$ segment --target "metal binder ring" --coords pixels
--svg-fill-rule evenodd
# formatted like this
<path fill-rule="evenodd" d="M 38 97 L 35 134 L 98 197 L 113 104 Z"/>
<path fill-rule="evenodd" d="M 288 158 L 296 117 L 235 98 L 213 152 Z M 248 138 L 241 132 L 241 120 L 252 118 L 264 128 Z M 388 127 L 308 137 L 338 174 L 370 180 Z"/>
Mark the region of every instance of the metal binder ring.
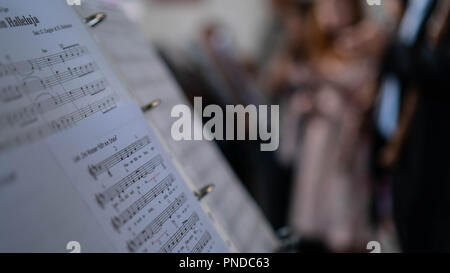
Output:
<path fill-rule="evenodd" d="M 199 191 L 195 192 L 194 193 L 197 198 L 199 201 L 201 200 L 207 195 L 214 190 L 215 186 L 214 184 L 210 184 L 200 189 Z"/>
<path fill-rule="evenodd" d="M 106 18 L 106 14 L 102 12 L 98 12 L 98 13 L 93 14 L 85 18 L 85 22 L 88 26 L 93 27 L 94 27 L 104 20 Z"/>

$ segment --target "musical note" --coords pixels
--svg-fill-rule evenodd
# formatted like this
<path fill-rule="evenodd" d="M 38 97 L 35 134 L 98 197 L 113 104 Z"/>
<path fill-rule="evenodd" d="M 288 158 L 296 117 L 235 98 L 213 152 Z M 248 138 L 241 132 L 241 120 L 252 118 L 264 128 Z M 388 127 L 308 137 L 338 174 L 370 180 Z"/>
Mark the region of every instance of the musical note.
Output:
<path fill-rule="evenodd" d="M 6 103 L 11 101 L 19 99 L 22 97 L 21 88 L 22 87 L 18 86 L 9 85 L 1 88 L 0 96 L 0 100 Z"/>
<path fill-rule="evenodd" d="M 201 253 L 202 251 L 206 246 L 212 238 L 210 233 L 207 231 L 204 232 L 204 233 L 192 250 L 191 253 Z"/>
<path fill-rule="evenodd" d="M 96 69 L 96 64 L 92 62 L 86 63 L 88 64 L 77 66 L 71 67 L 67 67 L 65 71 L 61 71 L 57 70 L 54 75 L 49 76 L 43 79 L 36 79 L 29 81 L 25 81 L 18 85 L 13 85 L 3 86 L 0 90 L 0 100 L 5 103 L 21 98 L 23 93 L 28 95 L 40 91 L 48 89 L 54 86 L 80 78 L 88 74 L 93 73 Z"/>
<path fill-rule="evenodd" d="M 183 193 L 174 200 L 168 207 L 140 232 L 139 235 L 127 243 L 128 248 L 131 252 L 135 252 L 147 241 L 160 231 L 165 222 L 172 217 L 173 214 L 185 203 L 187 199 L 184 193 Z M 183 227 L 191 228 L 191 226 L 188 227 L 189 224 L 185 224 L 171 237 L 178 236 L 175 238 L 183 237 L 183 232 Z M 194 222 L 198 221 L 198 217 L 195 213 L 195 220 L 192 215 L 189 219 Z"/>
<path fill-rule="evenodd" d="M 0 116 L 0 124 L 3 128 L 7 125 L 12 126 L 17 125 L 22 126 L 27 125 L 36 120 L 39 114 L 44 114 L 67 104 L 75 101 L 86 96 L 91 96 L 101 92 L 106 89 L 106 82 L 104 79 L 100 79 L 84 85 L 83 86 L 58 95 L 56 95 L 41 101 L 33 103 Z"/>
<path fill-rule="evenodd" d="M 87 55 L 88 51 L 85 46 L 75 45 L 72 47 L 67 48 L 60 52 L 56 53 L 46 56 L 38 58 L 16 62 L 6 65 L 0 66 L 0 77 L 16 73 L 22 75 L 27 74 L 36 70 L 40 70 L 57 64 L 64 63 L 70 60 Z"/>
<path fill-rule="evenodd" d="M 112 222 L 114 227 L 118 230 L 130 220 L 138 213 L 143 209 L 159 195 L 161 194 L 171 186 L 175 180 L 172 174 L 170 174 L 149 191 L 137 200 L 118 216 L 113 217 Z"/>
<path fill-rule="evenodd" d="M 96 113 L 100 112 L 105 113 L 116 107 L 114 96 L 109 96 L 77 110 L 52 121 L 48 122 L 41 126 L 38 126 L 25 132 L 25 133 L 14 136 L 0 142 L 0 153 L 21 145 L 33 142 L 70 127 L 74 125 L 78 122 Z"/>
<path fill-rule="evenodd" d="M 156 155 L 136 170 L 131 173 L 109 188 L 102 193 L 96 195 L 96 199 L 99 205 L 103 207 L 109 202 L 113 200 L 117 197 L 122 193 L 124 193 L 126 189 L 142 179 L 146 178 L 148 174 L 151 174 L 158 165 L 162 164 L 162 159 L 160 155 Z"/>
<path fill-rule="evenodd" d="M 101 174 L 110 170 L 114 166 L 132 155 L 147 145 L 151 143 L 149 138 L 146 136 L 134 142 L 130 145 L 102 161 L 96 164 L 92 165 L 88 167 L 89 172 L 94 179 L 95 179 Z"/>
<path fill-rule="evenodd" d="M 186 235 L 191 229 L 195 227 L 196 224 L 199 220 L 198 214 L 194 212 L 183 224 L 176 232 L 176 233 L 172 235 L 168 241 L 163 245 L 159 251 L 159 253 L 170 253 L 175 247 Z"/>

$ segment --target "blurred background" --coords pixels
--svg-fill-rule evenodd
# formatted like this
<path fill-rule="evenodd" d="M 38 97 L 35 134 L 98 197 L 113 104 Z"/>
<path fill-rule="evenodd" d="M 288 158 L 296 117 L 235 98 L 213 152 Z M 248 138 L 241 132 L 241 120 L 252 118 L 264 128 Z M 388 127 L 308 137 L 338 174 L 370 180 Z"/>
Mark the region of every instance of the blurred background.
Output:
<path fill-rule="evenodd" d="M 153 43 L 187 97 L 202 96 L 204 104 L 217 104 L 223 107 L 228 104 L 280 104 L 280 148 L 274 152 L 261 152 L 258 141 L 219 141 L 218 145 L 241 180 L 260 206 L 274 229 L 287 231 L 300 237 L 299 252 L 366 252 L 367 241 L 380 241 L 384 252 L 450 251 L 450 125 L 447 119 L 450 112 L 447 71 L 450 65 L 449 12 L 450 0 L 381 0 L 381 5 L 370 6 L 363 0 L 143 0 L 125 2 L 126 11 L 138 24 L 146 37 Z"/>

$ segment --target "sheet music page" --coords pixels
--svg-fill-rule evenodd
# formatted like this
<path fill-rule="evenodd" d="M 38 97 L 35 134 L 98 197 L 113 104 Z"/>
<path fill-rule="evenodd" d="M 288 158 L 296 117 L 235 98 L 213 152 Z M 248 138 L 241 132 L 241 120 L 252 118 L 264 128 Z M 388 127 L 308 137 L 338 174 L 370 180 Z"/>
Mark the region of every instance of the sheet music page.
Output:
<path fill-rule="evenodd" d="M 107 19 L 91 31 L 98 41 L 114 67 L 121 75 L 131 94 L 141 106 L 145 105 L 156 99 L 161 99 L 161 104 L 146 114 L 147 118 L 157 127 L 191 180 L 198 189 L 209 184 L 215 184 L 216 189 L 204 199 L 215 215 L 216 219 L 225 230 L 239 251 L 246 252 L 271 252 L 279 246 L 279 242 L 269 224 L 260 210 L 229 166 L 215 144 L 207 141 L 187 141 L 177 142 L 172 139 L 170 131 L 172 122 L 170 112 L 173 106 L 177 104 L 189 105 L 166 68 L 161 62 L 156 54 L 138 33 L 136 28 L 117 7 L 104 5 L 96 1 L 91 1 L 89 6 L 85 4 L 77 8 L 78 13 L 83 17 L 98 11 L 105 11 L 108 15 Z"/>
<path fill-rule="evenodd" d="M 0 226 L 0 251 L 37 251 L 66 252 L 67 243 L 73 240 L 80 243 L 82 252 L 100 251 L 163 252 L 227 252 L 225 244 L 216 232 L 159 143 L 138 107 L 131 104 L 126 92 L 109 67 L 77 14 L 64 1 L 44 0 L 36 1 L 18 0 L 12 1 L 0 0 L 0 33 L 2 41 L 0 48 L 0 204 L 5 219 Z"/>
<path fill-rule="evenodd" d="M 94 118 L 77 127 L 49 139 L 48 144 L 62 166 L 109 235 L 119 251 L 176 253 L 193 252 L 227 252 L 227 247 L 210 223 L 191 190 L 187 187 L 172 161 L 149 126 L 139 107 L 135 103 L 120 107 L 107 118 L 100 116 Z"/>

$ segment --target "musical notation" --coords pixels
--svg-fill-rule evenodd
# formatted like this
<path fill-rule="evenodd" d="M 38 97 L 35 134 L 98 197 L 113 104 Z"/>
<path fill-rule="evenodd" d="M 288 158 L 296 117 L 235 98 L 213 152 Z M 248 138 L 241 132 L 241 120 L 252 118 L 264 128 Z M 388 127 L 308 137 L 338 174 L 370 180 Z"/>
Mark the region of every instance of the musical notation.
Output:
<path fill-rule="evenodd" d="M 106 190 L 102 193 L 96 195 L 96 199 L 98 203 L 103 208 L 108 202 L 112 201 L 121 194 L 125 192 L 126 189 L 142 179 L 146 178 L 150 174 L 152 173 L 155 168 L 163 162 L 160 155 L 156 155 L 137 169 L 130 174 L 123 178 L 112 186 Z"/>
<path fill-rule="evenodd" d="M 57 53 L 42 57 L 23 61 L 16 62 L 9 64 L 0 65 L 0 77 L 9 75 L 17 73 L 23 75 L 33 72 L 35 70 L 41 70 L 48 67 L 58 64 L 83 56 L 89 52 L 86 47 L 76 44 L 71 46 L 67 47 L 62 51 Z"/>
<path fill-rule="evenodd" d="M 85 96 L 92 96 L 105 90 L 107 84 L 104 79 L 100 79 L 84 85 L 80 87 L 61 94 L 52 95 L 51 97 L 41 101 L 33 103 L 0 116 L 0 125 L 7 125 L 12 126 L 16 125 L 23 126 L 30 124 L 37 121 L 39 115 L 43 114 L 63 106 L 68 103 L 73 102 Z"/>
<path fill-rule="evenodd" d="M 7 85 L 9 86 L 5 86 L 0 89 L 0 100 L 4 102 L 5 103 L 15 100 L 20 99 L 22 96 L 21 90 L 22 90 L 21 86 L 17 85 Z"/>
<path fill-rule="evenodd" d="M 82 234 L 90 244 L 86 248 L 110 251 L 129 251 L 127 244 L 149 225 L 156 233 L 152 239 L 144 243 L 138 248 L 138 252 L 157 252 L 177 232 L 182 225 L 186 226 L 186 220 L 191 215 L 196 215 L 198 220 L 194 230 L 184 237 L 183 242 L 171 247 L 171 251 L 176 252 L 192 249 L 200 235 L 208 231 L 214 240 L 207 245 L 209 251 L 226 252 L 227 247 L 202 209 L 164 145 L 145 119 L 139 106 L 131 102 L 127 93 L 92 38 L 81 21 L 73 14 L 74 9 L 63 3 L 44 0 L 38 5 L 28 5 L 27 0 L 17 0 L 7 4 L 20 14 L 32 14 L 42 18 L 53 18 L 40 22 L 40 29 L 52 29 L 55 25 L 70 24 L 65 30 L 49 32 L 44 34 L 16 28 L 9 28 L 2 30 L 0 62 L 0 120 L 0 157 L 5 174 L 0 179 L 2 188 L 0 202 L 4 207 L 17 209 L 6 210 L 6 216 L 18 221 L 6 221 L 6 230 L 0 234 L 6 243 L 1 245 L 27 251 L 57 251 L 59 241 L 73 234 Z M 42 210 L 41 217 L 34 217 L 34 208 L 43 202 L 46 207 L 61 206 L 61 211 Z M 60 229 L 51 224 L 62 219 L 68 223 L 68 229 Z M 51 235 L 53 241 L 42 240 L 42 229 Z M 55 188 L 71 197 L 63 200 L 55 192 Z M 35 141 L 34 145 L 28 145 L 9 151 L 12 147 Z M 14 44 L 34 44 L 27 50 Z M 10 198 L 12 192 L 28 198 Z M 115 228 L 112 220 L 120 224 L 120 231 Z M 38 220 L 46 219 L 37 225 L 43 228 L 35 229 Z M 33 181 L 33 187 L 29 186 L 30 177 Z M 53 6 L 58 12 L 50 12 Z M 99 83 L 93 86 L 84 87 L 93 83 Z"/>
<path fill-rule="evenodd" d="M 106 113 L 115 108 L 116 107 L 115 98 L 114 96 L 108 96 L 106 97 L 79 109 L 72 113 L 63 116 L 51 122 L 50 123 L 51 127 L 56 130 L 60 130 L 72 126 L 78 122 L 98 112 Z"/>
<path fill-rule="evenodd" d="M 168 241 L 163 245 L 159 251 L 159 253 L 170 253 L 175 247 L 186 235 L 191 229 L 195 227 L 196 224 L 199 220 L 198 214 L 194 212 L 183 224 L 176 232 L 176 233 L 172 235 Z"/>
<path fill-rule="evenodd" d="M 210 233 L 207 231 L 205 231 L 201 238 L 199 240 L 194 247 L 191 252 L 192 253 L 201 253 L 203 250 L 207 245 L 212 238 Z"/>
<path fill-rule="evenodd" d="M 56 133 L 64 129 L 71 127 L 80 121 L 98 112 L 106 113 L 116 107 L 116 105 L 114 96 L 108 96 L 68 114 L 46 123 L 42 126 L 38 126 L 23 133 L 24 134 L 17 135 L 0 142 L 0 153 L 13 148 L 24 144 L 31 143 L 48 136 Z"/>
<path fill-rule="evenodd" d="M 240 251 L 263 252 L 271 251 L 276 248 L 279 242 L 271 227 L 258 207 L 245 190 L 238 178 L 227 165 L 226 161 L 216 147 L 204 141 L 184 142 L 174 141 L 171 136 L 171 123 L 166 122 L 174 105 L 189 103 L 174 84 L 172 78 L 160 61 L 157 55 L 148 48 L 148 43 L 134 31 L 127 18 L 108 11 L 108 19 L 101 28 L 90 29 L 104 46 L 104 50 L 109 56 L 113 64 L 121 73 L 129 88 L 130 93 L 144 110 L 156 99 L 160 99 L 163 103 L 146 116 L 153 121 L 160 131 L 163 138 L 167 140 L 169 146 L 181 165 L 185 168 L 187 176 L 191 179 L 197 189 L 214 182 L 216 188 L 211 197 L 203 200 L 214 212 L 218 221 L 232 238 L 233 243 L 237 246 Z M 247 205 L 248 209 L 243 210 L 236 206 L 229 206 L 242 199 Z M 115 24 L 120 21 L 121 28 L 129 31 L 119 31 Z M 242 225 L 240 221 L 235 220 L 237 216 L 241 216 L 246 225 Z M 247 221 L 251 215 L 259 215 L 251 222 Z M 264 231 L 260 233 L 254 232 L 255 226 Z M 85 5 L 80 9 L 88 9 L 89 5 Z M 97 11 L 96 7 L 86 14 Z M 111 17 L 115 20 L 114 24 L 110 24 Z M 130 67 L 139 67 L 144 69 L 130 69 Z M 260 242 L 270 241 L 266 244 Z"/>
<path fill-rule="evenodd" d="M 136 236 L 133 240 L 129 241 L 127 245 L 129 250 L 133 252 L 137 250 L 147 241 L 160 231 L 163 225 L 167 220 L 171 218 L 174 213 L 185 203 L 187 199 L 184 193 L 179 196 L 160 214 L 149 224 L 144 228 L 144 230 L 140 232 L 138 236 Z M 198 222 L 198 216 L 196 220 Z M 178 233 L 177 232 L 174 236 Z"/>
<path fill-rule="evenodd" d="M 173 184 L 175 180 L 172 174 L 170 174 L 149 191 L 137 200 L 118 216 L 112 218 L 112 222 L 113 226 L 118 230 L 149 204 L 151 202 L 160 194 L 169 189 L 169 187 Z"/>
<path fill-rule="evenodd" d="M 105 172 L 109 172 L 112 167 L 129 157 L 138 151 L 142 148 L 151 143 L 149 138 L 150 137 L 146 136 L 134 142 L 130 145 L 102 161 L 94 165 L 90 165 L 88 168 L 90 175 L 95 179 L 101 174 Z"/>
<path fill-rule="evenodd" d="M 83 65 L 67 67 L 65 70 L 56 70 L 53 75 L 51 75 L 43 79 L 35 79 L 28 81 L 24 81 L 18 85 L 9 85 L 5 86 L 0 89 L 0 100 L 5 103 L 21 98 L 23 94 L 30 94 L 35 93 L 39 91 L 45 90 L 57 85 L 68 82 L 94 72 L 98 68 L 94 62 L 90 62 Z"/>
<path fill-rule="evenodd" d="M 0 103 L 9 104 L 0 111 L 0 128 L 6 128 L 0 134 L 0 153 L 25 144 L 34 142 L 65 129 L 70 128 L 77 123 L 96 113 L 106 113 L 116 107 L 116 100 L 120 98 L 115 94 L 105 76 L 86 47 L 78 44 L 64 47 L 62 51 L 44 56 L 20 61 L 0 64 Z M 9 62 L 11 58 L 9 54 L 5 57 Z M 96 95 L 103 92 L 109 93 L 106 95 Z"/>

